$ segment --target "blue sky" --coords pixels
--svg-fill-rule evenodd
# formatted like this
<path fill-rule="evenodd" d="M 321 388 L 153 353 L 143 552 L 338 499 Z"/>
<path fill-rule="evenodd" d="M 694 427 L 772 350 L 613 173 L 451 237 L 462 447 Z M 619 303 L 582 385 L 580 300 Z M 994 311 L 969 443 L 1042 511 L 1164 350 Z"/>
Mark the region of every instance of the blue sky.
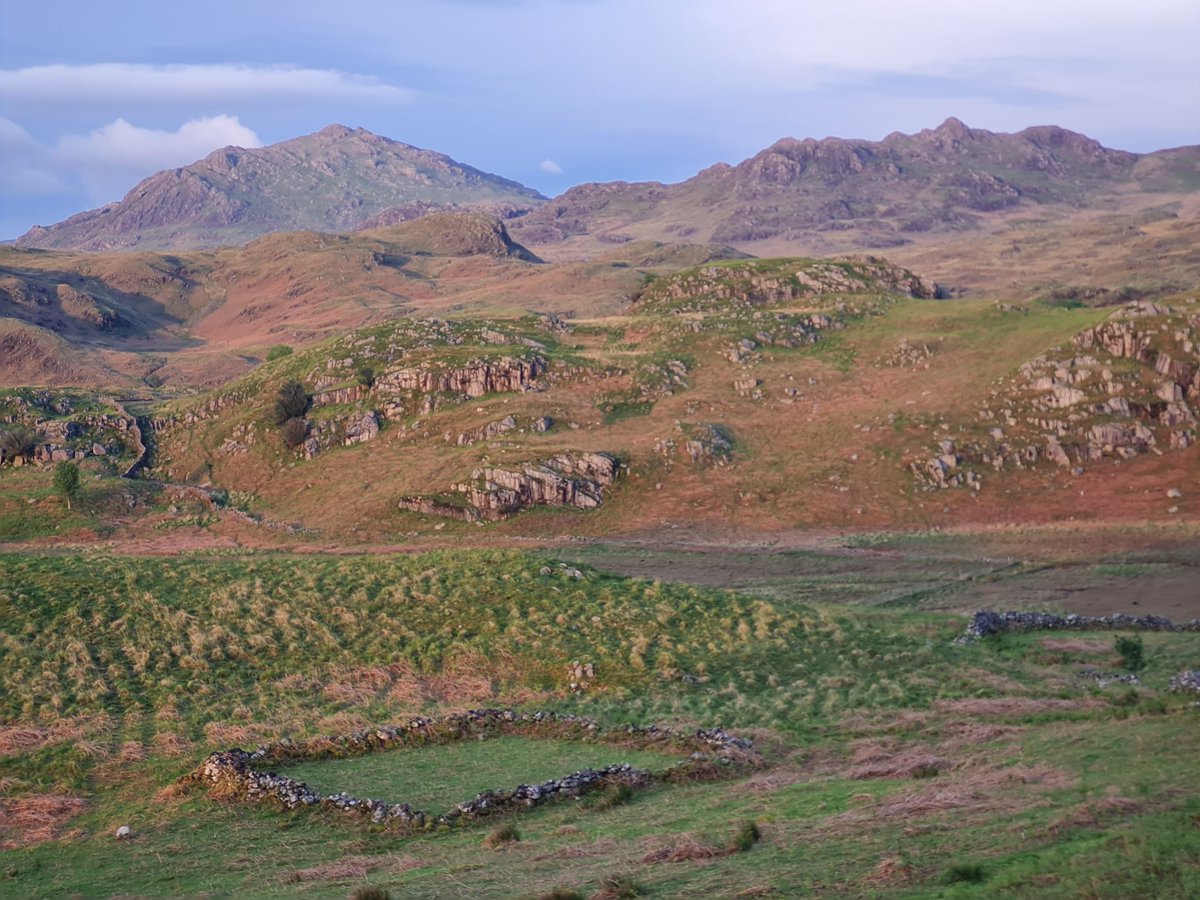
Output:
<path fill-rule="evenodd" d="M 338 122 L 436 150 L 555 195 L 576 183 L 599 180 L 680 180 L 717 161 L 737 162 L 784 136 L 881 138 L 893 130 L 916 131 L 954 114 L 974 127 L 1006 131 L 1049 122 L 1087 133 L 1109 146 L 1138 151 L 1200 142 L 1200 4 L 1193 0 L 1141 0 L 1136 4 L 1096 0 L 907 0 L 822 0 L 354 0 L 211 0 L 201 3 L 0 0 L 0 239 L 121 197 L 136 181 L 162 168 L 186 164 L 221 146 L 269 144 Z"/>

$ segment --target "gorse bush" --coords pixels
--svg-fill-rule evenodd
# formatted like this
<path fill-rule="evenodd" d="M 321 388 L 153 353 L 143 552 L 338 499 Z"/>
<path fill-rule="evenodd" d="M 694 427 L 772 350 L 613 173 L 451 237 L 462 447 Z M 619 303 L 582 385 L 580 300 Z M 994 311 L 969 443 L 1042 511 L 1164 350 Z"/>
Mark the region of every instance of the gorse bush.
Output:
<path fill-rule="evenodd" d="M 497 827 L 488 834 L 484 841 L 484 845 L 490 849 L 494 849 L 510 843 L 520 842 L 520 833 L 517 827 L 512 824 L 505 824 Z"/>
<path fill-rule="evenodd" d="M 1133 672 L 1141 670 L 1145 666 L 1144 653 L 1144 643 L 1141 635 L 1118 635 L 1114 642 L 1114 649 L 1121 656 L 1124 667 Z"/>
<path fill-rule="evenodd" d="M 302 418 L 292 418 L 284 422 L 281 428 L 281 435 L 285 444 L 289 449 L 293 449 L 297 447 L 304 441 L 307 434 L 308 424 L 306 420 Z"/>
<path fill-rule="evenodd" d="M 27 457 L 32 455 L 39 440 L 39 435 L 32 429 L 20 425 L 0 428 L 0 461 L 11 461 L 18 457 Z"/>
<path fill-rule="evenodd" d="M 748 851 L 761 840 L 761 832 L 754 820 L 746 820 L 739 823 L 736 827 L 728 845 L 728 849 L 733 852 L 744 852 Z"/>
<path fill-rule="evenodd" d="M 303 384 L 293 380 L 284 383 L 279 389 L 274 409 L 276 424 L 281 425 L 292 419 L 302 418 L 309 409 L 311 400 Z"/>

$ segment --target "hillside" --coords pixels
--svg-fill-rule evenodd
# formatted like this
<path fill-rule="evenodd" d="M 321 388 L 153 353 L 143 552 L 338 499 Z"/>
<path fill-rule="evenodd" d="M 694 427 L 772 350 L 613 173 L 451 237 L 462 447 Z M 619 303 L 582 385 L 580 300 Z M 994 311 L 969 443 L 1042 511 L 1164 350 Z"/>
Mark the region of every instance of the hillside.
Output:
<path fill-rule="evenodd" d="M 189 166 L 157 173 L 139 183 L 119 202 L 82 213 L 49 227 L 35 227 L 18 239 L 17 246 L 71 250 L 178 249 L 240 244 L 270 232 L 303 230 L 348 231 L 366 224 L 382 224 L 412 217 L 410 211 L 425 212 L 445 208 L 484 206 L 506 211 L 528 208 L 544 200 L 539 193 L 515 182 L 472 168 L 434 151 L 421 149 L 358 129 L 333 124 L 313 134 L 256 149 L 226 147 Z"/>
<path fill-rule="evenodd" d="M 172 254 L 140 252 L 86 253 L 0 248 L 0 318 L 9 352 L 0 356 L 0 386 L 41 385 L 146 386 L 146 379 L 177 389 L 218 385 L 250 370 L 274 344 L 304 347 L 352 328 L 414 314 L 519 315 L 532 311 L 606 316 L 623 311 L 648 274 L 740 254 L 726 246 L 635 243 L 609 249 L 605 257 L 587 262 L 545 265 L 509 236 L 504 221 L 478 211 L 452 211 L 350 234 L 278 233 L 259 238 L 242 247 Z"/>

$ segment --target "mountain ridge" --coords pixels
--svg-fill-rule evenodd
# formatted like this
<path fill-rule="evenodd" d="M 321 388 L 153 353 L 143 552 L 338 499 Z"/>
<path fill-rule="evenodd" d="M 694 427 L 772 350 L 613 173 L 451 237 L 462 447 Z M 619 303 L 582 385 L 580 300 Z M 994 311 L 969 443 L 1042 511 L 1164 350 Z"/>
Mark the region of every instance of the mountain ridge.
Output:
<path fill-rule="evenodd" d="M 615 182 L 578 185 L 513 223 L 514 238 L 542 248 L 585 236 L 605 244 L 630 239 L 687 239 L 740 245 L 772 240 L 787 241 L 792 252 L 833 252 L 894 247 L 913 242 L 920 235 L 969 231 L 1010 213 L 1035 209 L 1063 214 L 1116 207 L 1129 195 L 1167 194 L 1171 199 L 1195 192 L 1200 183 L 1200 147 L 1186 147 L 1140 154 L 1106 148 L 1090 137 L 1053 125 L 1034 126 L 1012 134 L 971 128 L 952 117 L 937 127 L 912 134 L 893 132 L 880 141 L 834 138 L 782 138 L 736 165 L 718 163 L 679 183 Z"/>
<path fill-rule="evenodd" d="M 52 226 L 36 226 L 16 240 L 17 246 L 69 250 L 182 249 L 242 243 L 267 233 L 293 230 L 350 231 L 393 209 L 415 204 L 426 210 L 488 205 L 524 209 L 543 200 L 542 194 L 519 183 L 460 163 L 448 156 L 343 125 L 329 125 L 320 131 L 260 148 L 224 147 L 187 166 L 160 171 L 136 184 L 121 201 L 77 214 Z"/>

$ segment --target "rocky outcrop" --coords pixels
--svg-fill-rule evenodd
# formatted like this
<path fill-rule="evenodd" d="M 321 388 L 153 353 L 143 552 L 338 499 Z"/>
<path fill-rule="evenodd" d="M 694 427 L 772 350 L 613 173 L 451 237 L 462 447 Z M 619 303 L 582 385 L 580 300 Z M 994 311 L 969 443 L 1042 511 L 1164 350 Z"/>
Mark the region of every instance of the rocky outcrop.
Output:
<path fill-rule="evenodd" d="M 636 309 L 679 313 L 739 309 L 751 309 L 788 304 L 801 299 L 822 295 L 888 293 L 931 299 L 945 296 L 945 292 L 937 285 L 908 270 L 868 256 L 814 262 L 806 260 L 752 260 L 720 265 L 706 265 L 653 280 L 637 300 Z"/>
<path fill-rule="evenodd" d="M 1129 459 L 1148 452 L 1182 449 L 1195 444 L 1200 385 L 1200 313 L 1139 300 L 1119 310 L 1107 321 L 1078 334 L 1063 354 L 1048 354 L 1025 363 L 1005 386 L 995 391 L 977 414 L 988 429 L 986 439 L 943 441 L 940 453 L 909 465 L 924 487 L 931 489 L 979 483 L 978 467 L 998 471 L 1033 467 L 1044 461 L 1071 470 L 1109 458 Z"/>
<path fill-rule="evenodd" d="M 6 421 L 27 431 L 35 439 L 29 456 L 20 456 L 10 461 L 16 467 L 27 463 L 52 464 L 65 461 L 79 461 L 89 458 L 100 458 L 116 467 L 116 475 L 134 477 L 145 463 L 148 451 L 143 439 L 142 426 L 137 418 L 129 414 L 119 402 L 109 397 L 83 399 L 68 393 L 46 390 L 22 390 L 8 394 L 0 405 L 0 422 Z"/>
<path fill-rule="evenodd" d="M 731 461 L 735 442 L 726 426 L 703 423 L 694 424 L 680 423 L 675 426 L 675 436 L 658 439 L 655 444 L 655 451 L 671 460 L 681 448 L 683 453 L 692 465 L 703 467 L 708 466 L 726 466 Z"/>
<path fill-rule="evenodd" d="M 356 412 L 340 418 L 310 421 L 306 435 L 298 450 L 304 459 L 311 459 L 326 449 L 337 446 L 350 446 L 375 440 L 380 430 L 380 418 L 373 410 L 360 413 Z"/>
<path fill-rule="evenodd" d="M 484 467 L 474 470 L 469 481 L 451 486 L 457 496 L 452 500 L 434 497 L 405 497 L 398 501 L 400 509 L 470 521 L 496 521 L 509 517 L 530 506 L 539 505 L 593 509 L 601 505 L 605 488 L 613 483 L 619 470 L 619 462 L 614 456 L 604 453 L 563 453 L 544 461 L 516 468 Z"/>
<path fill-rule="evenodd" d="M 1172 692 L 1200 694 L 1200 669 L 1190 669 L 1182 671 L 1170 679 L 1169 688 Z"/>
<path fill-rule="evenodd" d="M 448 369 L 428 364 L 417 367 L 388 370 L 378 377 L 375 387 L 382 392 L 410 392 L 424 394 L 450 392 L 474 398 L 495 392 L 524 391 L 547 369 L 546 359 L 537 355 L 522 358 L 514 357 L 474 361 L 461 367 Z"/>

